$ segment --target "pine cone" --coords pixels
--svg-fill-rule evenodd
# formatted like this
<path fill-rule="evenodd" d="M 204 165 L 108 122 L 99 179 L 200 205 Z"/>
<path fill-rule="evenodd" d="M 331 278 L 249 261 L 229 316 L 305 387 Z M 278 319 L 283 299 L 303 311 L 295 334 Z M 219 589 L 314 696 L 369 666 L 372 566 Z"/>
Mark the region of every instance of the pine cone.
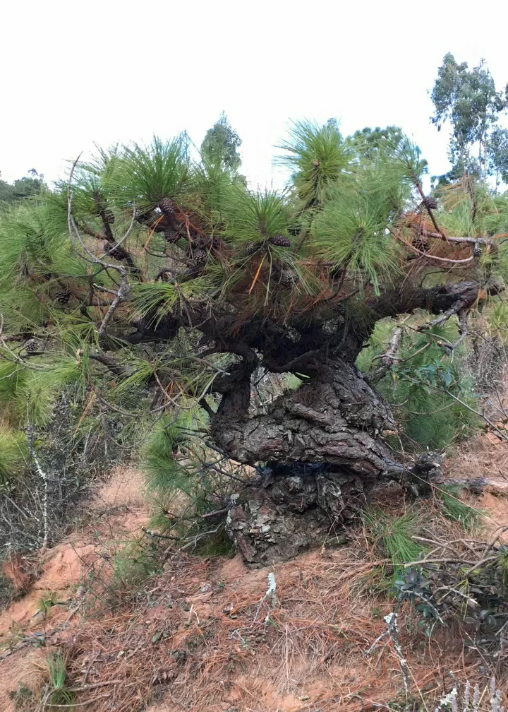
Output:
<path fill-rule="evenodd" d="M 412 244 L 415 248 L 421 252 L 425 252 L 425 253 L 429 251 L 429 239 L 422 235 L 420 235 L 412 239 Z"/>
<path fill-rule="evenodd" d="M 195 249 L 192 253 L 192 262 L 197 265 L 201 265 L 206 263 L 207 262 L 208 254 L 206 250 L 199 249 Z"/>
<path fill-rule="evenodd" d="M 164 216 L 170 220 L 174 218 L 175 214 L 175 209 L 173 201 L 169 198 L 163 198 L 159 203 L 159 207 Z"/>
<path fill-rule="evenodd" d="M 394 571 L 394 567 L 392 563 L 389 563 L 385 565 L 384 569 L 384 573 L 386 577 L 389 577 L 393 575 Z"/>
<path fill-rule="evenodd" d="M 438 207 L 438 203 L 436 199 L 432 196 L 427 196 L 423 201 L 425 205 L 428 209 L 437 209 Z"/>
<path fill-rule="evenodd" d="M 249 255 L 255 254 L 263 245 L 265 243 L 258 241 L 254 242 L 249 245 L 248 246 L 246 250 L 246 254 Z"/>
<path fill-rule="evenodd" d="M 481 247 L 477 242 L 474 246 L 473 253 L 474 257 L 477 258 L 481 257 L 482 253 L 482 249 Z"/>
<path fill-rule="evenodd" d="M 40 341 L 34 338 L 32 338 L 24 343 L 24 347 L 25 351 L 29 354 L 39 353 L 43 351 L 42 345 Z"/>
<path fill-rule="evenodd" d="M 269 238 L 269 242 L 274 245 L 279 247 L 283 247 L 286 248 L 291 246 L 291 244 L 290 240 L 286 236 L 280 235 L 274 235 L 273 237 Z"/>
<path fill-rule="evenodd" d="M 57 290 L 55 297 L 60 304 L 66 304 L 69 302 L 71 297 L 71 293 L 67 290 L 59 290 L 58 292 Z"/>
<path fill-rule="evenodd" d="M 176 243 L 180 237 L 178 233 L 177 233 L 171 228 L 169 228 L 164 231 L 164 236 L 165 240 L 169 243 Z"/>
<path fill-rule="evenodd" d="M 293 286 L 296 280 L 295 276 L 290 270 L 284 269 L 280 271 L 279 284 L 284 287 L 288 288 Z"/>
<path fill-rule="evenodd" d="M 124 258 L 125 255 L 121 247 L 116 249 L 115 246 L 108 243 L 104 244 L 104 254 L 117 260 L 120 261 Z"/>

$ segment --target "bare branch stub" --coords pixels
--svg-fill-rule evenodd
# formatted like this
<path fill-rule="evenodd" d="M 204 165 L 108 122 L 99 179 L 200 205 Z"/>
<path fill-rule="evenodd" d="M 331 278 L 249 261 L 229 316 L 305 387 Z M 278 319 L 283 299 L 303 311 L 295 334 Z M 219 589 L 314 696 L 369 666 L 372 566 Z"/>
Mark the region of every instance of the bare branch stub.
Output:
<path fill-rule="evenodd" d="M 468 309 L 462 309 L 457 312 L 459 323 L 459 337 L 455 343 L 449 345 L 445 344 L 449 350 L 453 352 L 456 349 L 464 342 L 468 334 Z"/>
<path fill-rule="evenodd" d="M 126 300 L 130 291 L 130 287 L 128 280 L 127 272 L 124 268 L 118 267 L 117 269 L 121 276 L 121 283 L 117 293 L 102 322 L 98 330 L 99 337 L 103 337 L 106 333 L 107 328 L 113 317 L 116 310 L 121 303 Z"/>
<path fill-rule="evenodd" d="M 403 330 L 401 327 L 396 327 L 392 335 L 390 342 L 389 347 L 385 353 L 377 357 L 376 357 L 380 362 L 377 368 L 372 373 L 370 377 L 372 381 L 376 382 L 385 376 L 398 359 L 397 355 L 396 355 L 399 348 Z"/>
<path fill-rule="evenodd" d="M 124 375 L 127 371 L 126 367 L 119 363 L 112 357 L 102 352 L 92 352 L 89 354 L 89 358 L 107 367 L 110 371 L 116 375 Z"/>
<path fill-rule="evenodd" d="M 443 240 L 447 240 L 446 236 L 440 228 L 437 222 L 430 200 L 426 197 L 421 184 L 418 180 L 416 182 L 417 189 L 420 194 L 424 206 L 430 217 L 436 231 L 440 236 Z"/>

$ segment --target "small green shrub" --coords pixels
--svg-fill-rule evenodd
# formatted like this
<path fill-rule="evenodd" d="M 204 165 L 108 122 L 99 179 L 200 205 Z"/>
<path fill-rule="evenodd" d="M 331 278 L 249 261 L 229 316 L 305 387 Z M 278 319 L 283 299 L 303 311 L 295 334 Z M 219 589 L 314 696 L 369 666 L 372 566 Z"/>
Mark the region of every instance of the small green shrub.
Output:
<path fill-rule="evenodd" d="M 190 409 L 173 422 L 169 416 L 162 417 L 146 440 L 142 456 L 142 466 L 146 475 L 147 491 L 153 505 L 153 510 L 150 525 L 162 531 L 173 529 L 178 536 L 186 537 L 202 533 L 203 527 L 210 528 L 210 522 L 199 522 L 199 516 L 222 508 L 240 481 L 248 479 L 248 475 L 238 463 L 234 463 L 204 441 L 199 431 L 203 426 L 203 416 L 197 409 Z M 172 515 L 173 508 L 182 512 L 182 503 L 186 503 L 183 516 Z M 179 506 L 172 507 L 176 497 Z M 217 548 L 224 549 L 222 544 Z"/>
<path fill-rule="evenodd" d="M 54 591 L 48 591 L 40 597 L 37 603 L 37 610 L 45 615 L 49 612 L 49 610 L 57 604 L 58 598 L 58 594 Z"/>
<path fill-rule="evenodd" d="M 450 556 L 449 547 L 446 554 L 451 558 L 444 563 L 430 561 L 401 572 L 394 583 L 398 600 L 411 602 L 421 617 L 419 624 L 429 636 L 437 625 L 447 625 L 451 622 L 467 627 L 467 638 L 481 651 L 483 657 L 492 656 L 493 660 L 498 660 L 504 645 L 502 632 L 508 624 L 508 547 L 501 545 L 494 549 L 489 556 L 484 556 L 485 547 L 480 548 L 476 565 L 462 559 L 459 550 L 455 556 Z M 471 557 L 469 550 L 466 556 Z"/>
<path fill-rule="evenodd" d="M 26 462 L 27 455 L 26 438 L 24 434 L 0 425 L 0 486 L 7 484 L 9 480 L 16 477 L 21 473 Z"/>
<path fill-rule="evenodd" d="M 411 329 L 405 329 L 397 355 L 399 359 L 377 385 L 379 390 L 392 406 L 397 420 L 401 424 L 400 433 L 405 448 L 418 451 L 422 446 L 434 449 L 442 449 L 471 432 L 479 424 L 479 418 L 466 407 L 475 407 L 475 398 L 472 379 L 467 376 L 465 348 L 461 346 L 455 351 L 453 361 L 442 343 L 457 341 L 458 333 L 456 324 L 452 321 L 421 333 Z M 377 324 L 368 345 L 359 355 L 356 363 L 359 368 L 367 373 L 376 368 L 376 357 L 386 352 L 397 323 L 392 320 L 383 320 Z"/>
<path fill-rule="evenodd" d="M 140 585 L 153 574 L 160 570 L 160 563 L 157 559 L 155 543 L 135 540 L 136 541 L 127 542 L 113 559 L 114 581 L 116 584 L 126 588 L 136 587 Z"/>
<path fill-rule="evenodd" d="M 33 712 L 34 708 L 34 698 L 35 696 L 33 690 L 26 685 L 21 683 L 18 683 L 17 689 L 13 691 L 9 692 L 9 697 L 13 703 L 15 712 Z"/>
<path fill-rule="evenodd" d="M 178 461 L 176 454 L 179 446 L 184 440 L 182 432 L 177 424 L 169 425 L 170 419 L 165 417 L 155 427 L 146 442 L 142 455 L 143 468 L 146 475 L 148 490 L 158 494 L 167 494 L 176 491 L 180 491 L 189 496 L 192 492 L 192 482 L 186 467 Z"/>

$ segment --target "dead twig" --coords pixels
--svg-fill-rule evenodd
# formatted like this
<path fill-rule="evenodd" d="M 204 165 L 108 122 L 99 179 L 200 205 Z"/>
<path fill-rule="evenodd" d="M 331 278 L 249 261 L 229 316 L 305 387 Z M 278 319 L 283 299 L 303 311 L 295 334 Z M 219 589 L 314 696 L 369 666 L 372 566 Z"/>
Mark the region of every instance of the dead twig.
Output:
<path fill-rule="evenodd" d="M 50 705 L 51 709 L 56 708 L 62 708 L 73 709 L 78 706 L 83 706 L 94 703 L 98 700 L 107 698 L 111 697 L 111 693 L 105 693 L 107 694 L 97 696 L 88 700 L 77 702 L 73 702 L 69 704 L 59 704 L 51 703 Z"/>
<path fill-rule="evenodd" d="M 181 537 L 178 537 L 159 533 L 153 530 L 147 529 L 145 527 L 141 527 L 142 530 L 147 536 L 166 540 L 179 541 L 181 541 Z"/>
<path fill-rule="evenodd" d="M 371 379 L 375 382 L 382 379 L 388 372 L 397 359 L 396 354 L 399 349 L 401 338 L 403 331 L 404 330 L 400 327 L 395 328 L 390 341 L 389 347 L 386 352 L 375 358 L 379 360 L 379 365 L 371 375 Z"/>
<path fill-rule="evenodd" d="M 107 328 L 114 314 L 121 302 L 125 300 L 130 292 L 130 286 L 128 283 L 127 270 L 123 267 L 116 267 L 121 276 L 121 283 L 117 293 L 102 322 L 98 330 L 98 334 L 99 338 L 103 337 L 106 333 Z"/>

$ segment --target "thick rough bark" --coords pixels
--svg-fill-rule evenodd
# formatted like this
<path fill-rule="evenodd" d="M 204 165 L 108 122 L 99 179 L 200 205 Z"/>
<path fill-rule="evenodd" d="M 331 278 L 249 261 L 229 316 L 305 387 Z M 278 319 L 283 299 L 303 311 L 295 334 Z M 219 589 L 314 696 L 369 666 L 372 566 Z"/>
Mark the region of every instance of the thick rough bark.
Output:
<path fill-rule="evenodd" d="M 428 483 L 439 475 L 441 458 L 434 453 L 425 453 L 413 466 L 392 468 L 386 479 L 382 478 L 374 483 L 359 476 L 322 464 L 311 466 L 274 466 L 268 469 L 263 481 L 256 482 L 233 497 L 233 505 L 229 511 L 226 523 L 226 531 L 235 542 L 246 562 L 252 566 L 270 565 L 278 561 L 289 559 L 313 546 L 327 544 L 332 546 L 345 540 L 345 527 L 358 517 L 374 494 L 377 502 L 383 501 L 388 502 L 401 495 L 405 488 L 418 494 L 430 489 Z"/>
<path fill-rule="evenodd" d="M 273 403 L 266 413 L 249 418 L 238 406 L 238 399 L 225 395 L 222 407 L 215 416 L 213 427 L 215 439 L 232 459 L 258 467 L 258 478 L 234 497 L 225 528 L 250 565 L 267 565 L 290 558 L 312 546 L 343 535 L 342 528 L 364 508 L 374 489 L 389 497 L 404 487 L 421 493 L 430 475 L 438 472 L 439 462 L 434 454 L 428 452 L 413 468 L 394 462 L 382 439 L 382 433 L 395 427 L 389 406 L 371 387 L 368 381 L 352 364 L 334 358 L 314 363 L 314 375 L 297 390 L 286 394 Z"/>
<path fill-rule="evenodd" d="M 384 431 L 394 429 L 394 421 L 388 404 L 372 389 L 367 381 L 354 365 L 337 358 L 316 365 L 317 375 L 299 388 L 275 401 L 266 414 L 251 418 L 233 408 L 223 408 L 215 418 L 213 432 L 215 439 L 231 458 L 246 464 L 269 463 L 327 463 L 337 470 L 374 479 L 387 470 L 391 462 L 388 452 L 377 436 Z"/>
<path fill-rule="evenodd" d="M 326 541 L 335 542 L 343 540 L 341 525 L 355 518 L 366 501 L 362 479 L 357 477 L 324 469 L 285 476 L 275 476 L 274 482 L 248 488 L 234 498 L 234 505 L 229 511 L 226 526 L 226 530 L 235 543 L 247 563 L 251 565 L 269 565 L 277 561 L 289 559 L 315 545 L 321 545 Z"/>
<path fill-rule="evenodd" d="M 180 327 L 192 326 L 204 334 L 200 344 L 214 344 L 211 351 L 237 354 L 239 361 L 215 379 L 211 391 L 222 394 L 221 406 L 212 418 L 212 434 L 216 442 L 232 459 L 246 464 L 265 467 L 264 478 L 243 490 L 229 513 L 227 529 L 250 564 L 264 564 L 291 557 L 341 528 L 368 499 L 374 488 L 398 480 L 398 486 L 421 489 L 429 470 L 436 469 L 431 461 L 423 474 L 394 462 L 383 440 L 383 432 L 396 429 L 389 407 L 353 365 L 378 320 L 423 308 L 433 314 L 467 310 L 479 298 L 480 282 L 464 281 L 426 289 L 415 289 L 411 284 L 366 301 L 356 318 L 354 309 L 347 313 L 341 301 L 335 305 L 327 301 L 316 308 L 312 319 L 277 325 L 268 318 L 254 318 L 239 325 L 234 309 L 217 314 L 195 304 L 158 322 L 156 328 L 148 318 L 137 324 L 137 332 L 127 338 L 133 343 L 160 338 L 172 339 Z M 259 365 L 277 374 L 286 371 L 303 374 L 308 378 L 298 390 L 284 395 L 272 404 L 265 413 L 248 418 L 252 374 Z M 485 286 L 485 294 L 496 294 L 504 287 L 493 283 Z M 302 470 L 302 466 L 319 464 L 324 468 Z M 386 493 L 393 494 L 393 484 L 389 484 Z"/>

